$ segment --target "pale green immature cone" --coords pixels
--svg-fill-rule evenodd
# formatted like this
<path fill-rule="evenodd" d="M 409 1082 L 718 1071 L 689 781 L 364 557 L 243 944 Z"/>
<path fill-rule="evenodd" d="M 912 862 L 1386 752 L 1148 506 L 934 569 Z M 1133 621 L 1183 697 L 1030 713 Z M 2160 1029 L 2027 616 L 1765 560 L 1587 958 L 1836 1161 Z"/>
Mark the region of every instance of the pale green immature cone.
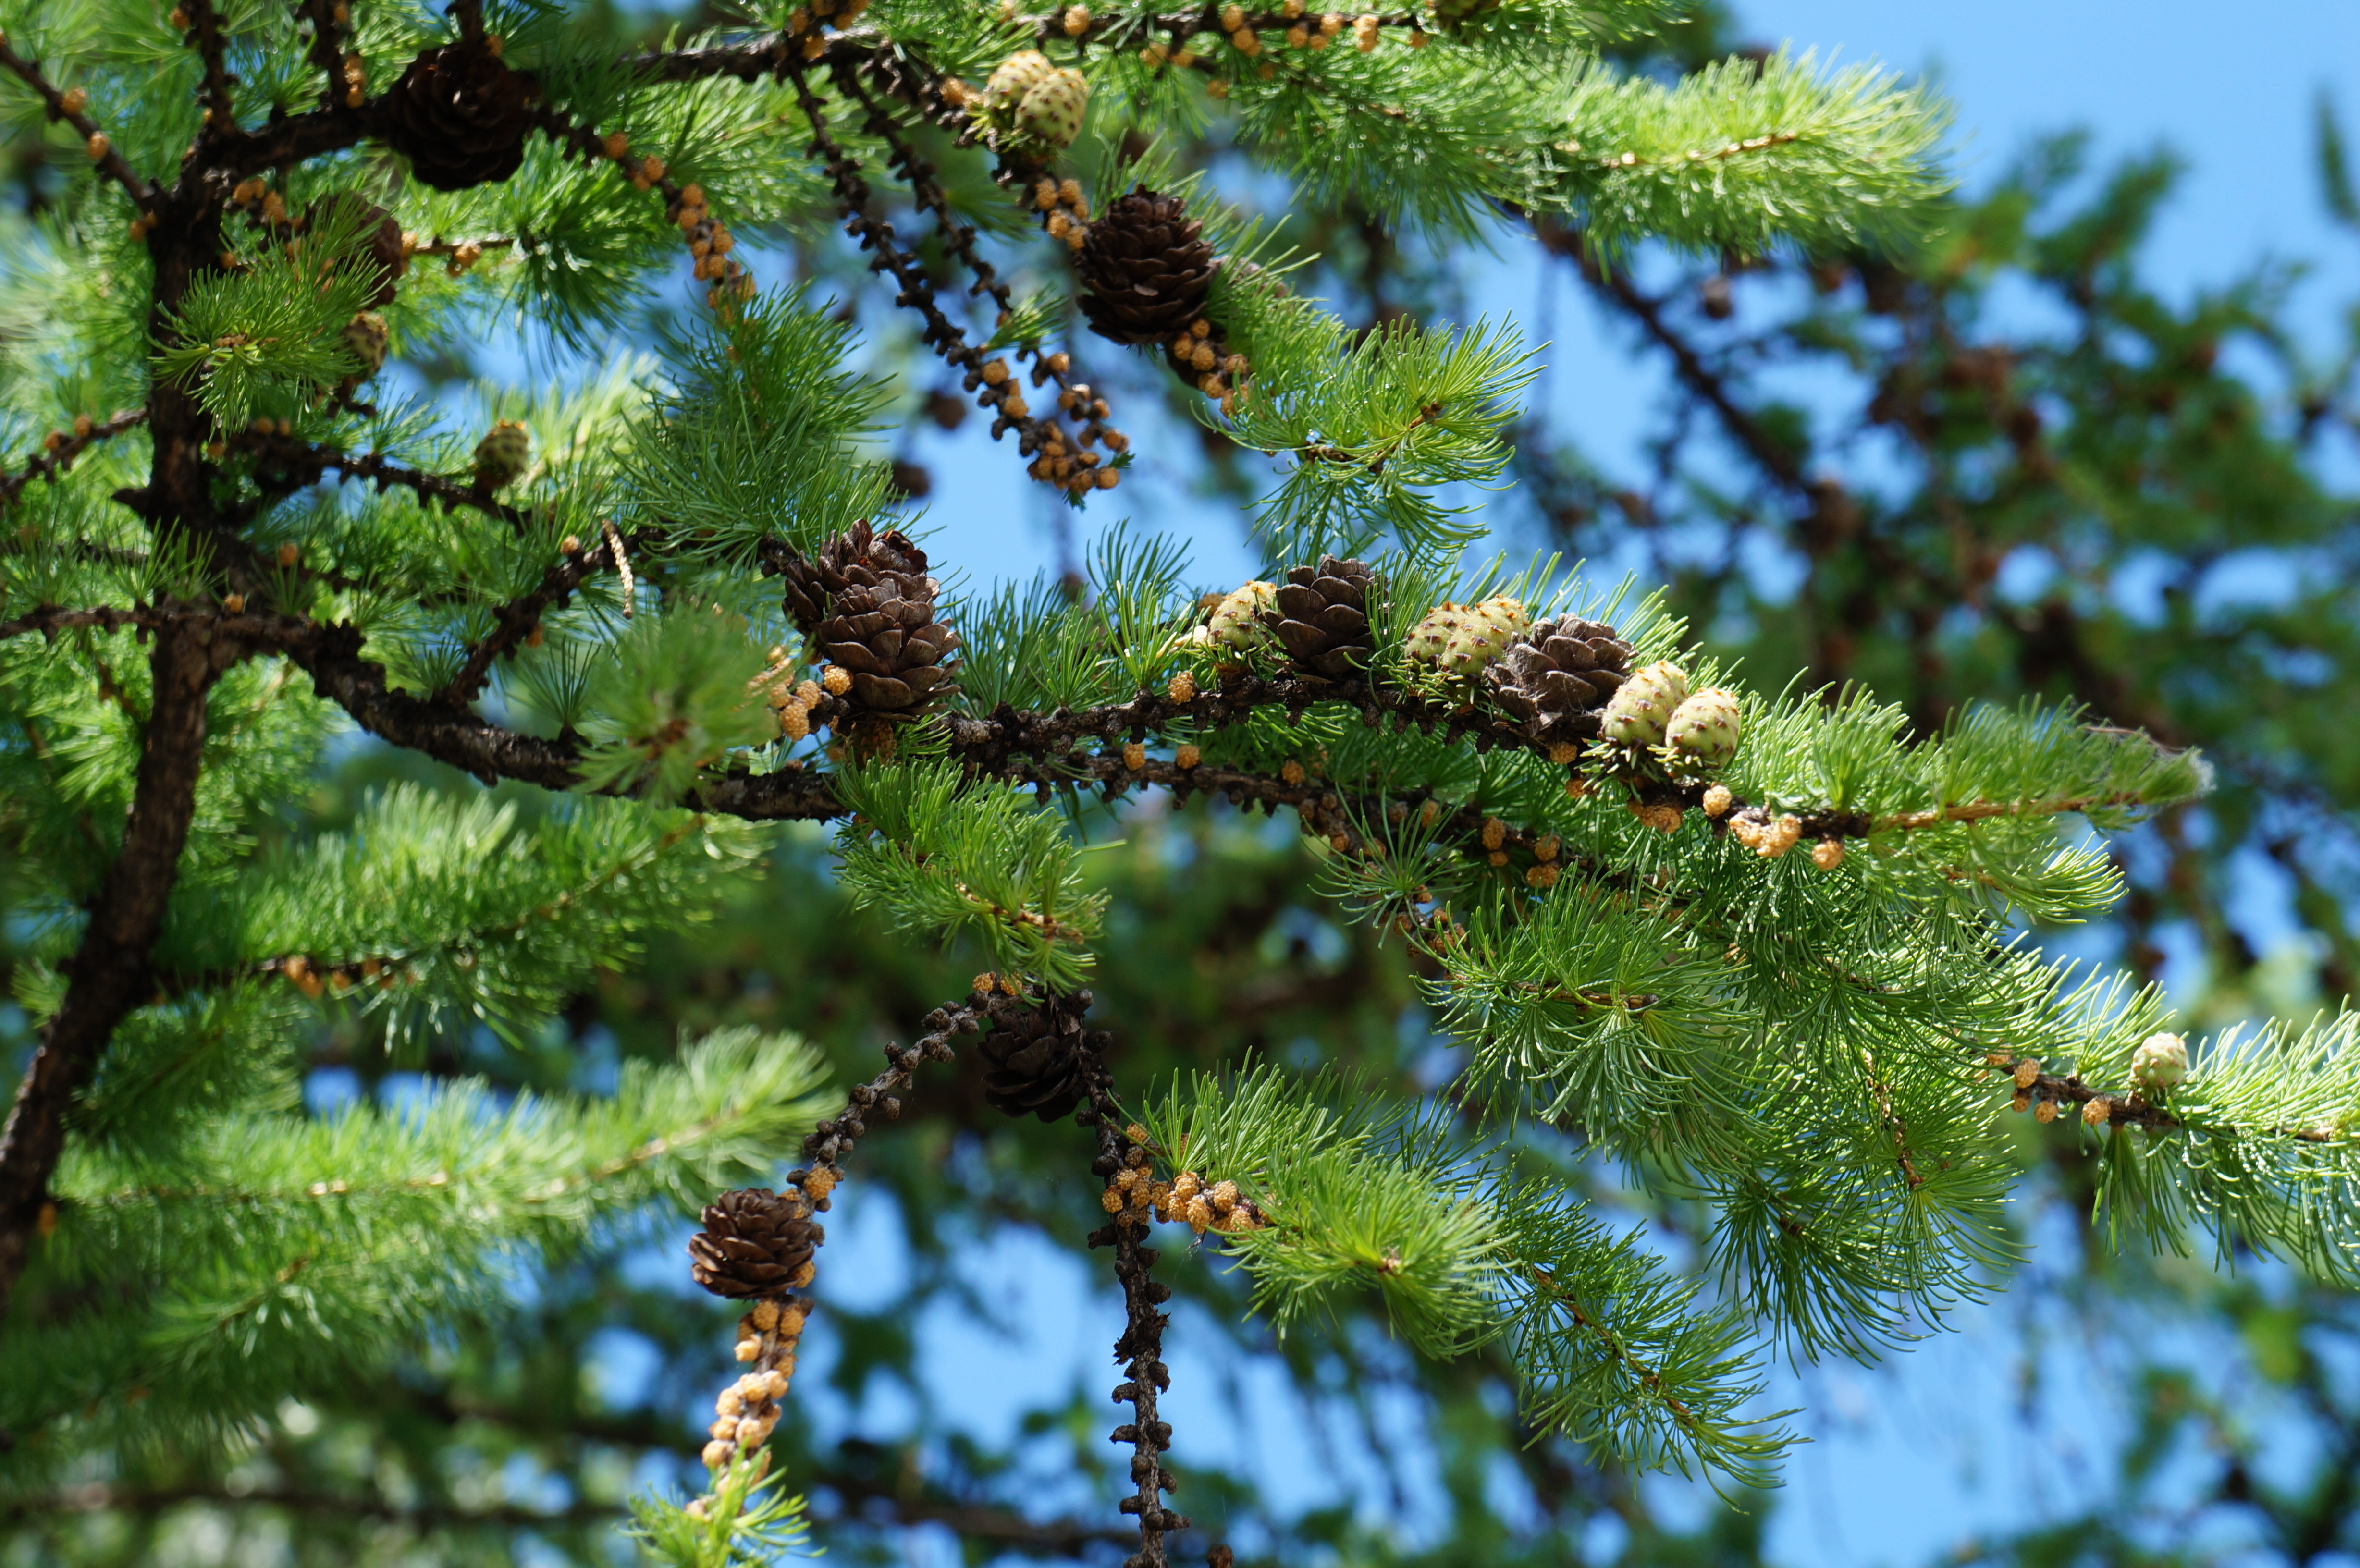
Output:
<path fill-rule="evenodd" d="M 1089 91 L 1086 79 L 1077 70 L 1065 69 L 1050 71 L 1025 93 L 1017 108 L 1016 129 L 1022 135 L 1053 149 L 1062 149 L 1071 145 L 1082 130 Z"/>
<path fill-rule="evenodd" d="M 1666 729 L 1666 746 L 1673 768 L 1685 772 L 1714 771 L 1728 764 L 1737 749 L 1742 725 L 1740 703 L 1736 694 L 1724 689 L 1708 688 L 1688 696 L 1672 713 Z"/>
<path fill-rule="evenodd" d="M 1404 638 L 1403 648 L 1404 658 L 1414 662 L 1433 665 L 1440 660 L 1460 619 L 1471 613 L 1470 606 L 1446 601 L 1430 611 L 1415 625 Z"/>
<path fill-rule="evenodd" d="M 498 490 L 520 478 L 530 465 L 531 442 L 530 432 L 518 421 L 501 420 L 479 442 L 474 453 L 475 477 L 485 489 Z"/>
<path fill-rule="evenodd" d="M 1601 719 L 1601 734 L 1606 740 L 1627 746 L 1650 747 L 1663 744 L 1671 715 L 1688 697 L 1687 677 L 1682 669 L 1667 661 L 1657 661 L 1640 670 L 1613 694 Z"/>
<path fill-rule="evenodd" d="M 1258 579 L 1239 587 L 1225 597 L 1210 616 L 1208 630 L 1211 640 L 1242 652 L 1254 652 L 1275 646 L 1275 637 L 1262 626 L 1261 617 L 1274 605 L 1274 585 Z"/>
<path fill-rule="evenodd" d="M 364 311 L 355 316 L 341 332 L 341 343 L 362 364 L 361 380 L 375 376 L 381 368 L 388 355 L 389 334 L 385 319 L 373 311 Z"/>
<path fill-rule="evenodd" d="M 2132 1060 L 2132 1076 L 2142 1090 L 2167 1091 L 2178 1087 L 2188 1076 L 2189 1056 L 2183 1037 L 2169 1032 L 2158 1032 L 2148 1037 L 2136 1048 Z"/>
<path fill-rule="evenodd" d="M 996 68 L 981 93 L 978 106 L 981 113 L 1004 124 L 1011 123 L 1018 107 L 1032 88 L 1055 71 L 1055 66 L 1039 50 L 1027 49 L 1011 56 Z"/>
<path fill-rule="evenodd" d="M 1527 632 L 1532 621 L 1524 603 L 1502 594 L 1478 604 L 1461 619 L 1444 649 L 1439 664 L 1445 672 L 1459 679 L 1472 680 L 1504 655 L 1510 645 Z"/>

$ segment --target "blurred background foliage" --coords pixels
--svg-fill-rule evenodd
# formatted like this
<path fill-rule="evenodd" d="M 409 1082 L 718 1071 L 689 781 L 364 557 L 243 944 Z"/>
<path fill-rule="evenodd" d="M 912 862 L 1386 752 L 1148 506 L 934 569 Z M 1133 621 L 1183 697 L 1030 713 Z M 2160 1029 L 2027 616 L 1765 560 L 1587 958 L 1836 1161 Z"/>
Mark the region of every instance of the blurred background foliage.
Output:
<path fill-rule="evenodd" d="M 1666 583 L 1715 655 L 1873 686 L 1931 733 L 1963 702 L 2035 692 L 2208 751 L 2223 769 L 2218 793 L 2119 842 L 2133 894 L 2105 926 L 2042 939 L 2170 984 L 2212 1022 L 2310 1010 L 2355 988 L 2360 728 L 2348 719 L 2360 635 L 2360 513 L 2349 485 L 2360 327 L 2330 343 L 2285 324 L 2290 271 L 2266 267 L 2176 304 L 2141 281 L 2140 240 L 2174 186 L 2166 155 L 2099 169 L 2064 136 L 1971 191 L 1924 250 L 1899 256 L 1586 259 L 1579 235 L 1502 213 L 1495 243 L 1587 290 L 1672 377 L 1642 484 L 1613 479 L 1538 396 L 1518 442 L 1514 488 L 1489 502 L 1497 536 Z M 690 1474 L 703 1404 L 727 1365 L 727 1310 L 687 1286 L 681 1215 L 661 1214 L 516 1287 L 511 1313 L 464 1324 L 395 1379 L 293 1406 L 250 1454 L 175 1454 L 0 1511 L 0 1564 L 597 1563 L 628 1559 L 613 1528 L 636 1485 Z M 1111 1290 L 1080 1244 L 1096 1205 L 1077 1131 L 1004 1120 L 983 1106 L 970 1062 L 923 1081 L 905 1125 L 866 1145 L 840 1229 L 896 1241 L 830 1249 L 812 1360 L 776 1443 L 832 1556 L 847 1563 L 1118 1562 L 1125 1537 L 1097 1502 L 1113 1466 L 1092 1345 L 1056 1363 L 978 1365 L 957 1399 L 940 1385 L 945 1324 L 985 1346 L 1070 1279 Z M 2025 1125 L 2023 1228 L 2044 1244 L 2005 1308 L 2022 1331 L 1987 1375 L 2021 1388 L 2027 1443 L 2102 1404 L 2123 1432 L 2036 1529 L 2000 1518 L 1948 1559 L 1964 1564 L 2329 1563 L 2360 1554 L 2360 1308 L 2280 1271 L 2110 1255 L 2083 1227 L 2089 1183 L 2074 1138 Z M 1254 1564 L 1761 1563 L 1776 1494 L 1727 1497 L 1596 1467 L 1575 1443 L 1525 1442 L 1500 1366 L 1419 1361 L 1352 1312 L 1277 1341 L 1240 1315 L 1241 1282 L 1202 1264 L 1176 1268 L 1175 1388 L 1199 1377 L 1176 1419 L 1184 1507 Z M 1254 1054 L 1337 1063 L 1413 1094 L 1442 1094 L 1457 1061 L 1430 1033 L 1411 966 L 1322 908 L 1291 825 L 1205 806 L 1137 811 L 1091 865 L 1113 903 L 1097 989 L 1133 1082 Z M 348 1020 L 312 1040 L 312 1105 L 400 1096 L 424 1074 L 597 1091 L 626 1060 L 666 1058 L 682 1037 L 736 1023 L 804 1031 L 848 1080 L 968 981 L 973 954 L 912 952 L 845 905 L 817 833 L 792 829 L 715 925 L 654 949 L 527 1036 L 456 1030 L 389 1047 Z M 1212 141 L 1173 149 L 1318 258 L 1302 282 L 1364 323 L 1477 314 L 1449 242 L 1389 230 L 1365 211 L 1293 211 Z M 1099 355 L 1139 437 L 1183 466 L 1210 534 L 1262 481 L 1154 371 Z M 311 830 L 349 823 L 367 790 L 399 778 L 457 792 L 475 785 L 371 745 L 346 745 L 288 820 Z M 885 321 L 865 322 L 908 429 L 955 427 L 965 406 Z M 1745 39 L 1710 11 L 1626 50 L 1625 66 L 1668 72 L 1742 49 Z M 1676 1206 L 1639 1216 L 1612 1171 L 1540 1127 L 1527 1140 L 1681 1250 L 1698 1234 Z M 794 275 L 852 294 L 858 257 L 817 228 L 766 236 Z M 486 353 L 563 354 L 490 337 L 412 358 L 410 372 L 456 399 Z M 1283 1453 L 1247 1441 L 1254 1388 L 1278 1380 L 1309 1413 Z M 17 127 L 5 147 L 7 205 L 37 211 L 49 178 L 41 140 Z M 2322 114 L 2322 199 L 2360 239 L 2360 208 L 2331 117 Z M 574 25 L 618 44 L 663 29 L 664 19 L 585 5 Z M 915 498 L 938 485 L 906 436 L 897 481 Z M 1306 1468 L 1337 1482 L 1306 1509 L 1281 1472 Z M 945 557 L 961 557 L 957 517 L 936 506 Z"/>

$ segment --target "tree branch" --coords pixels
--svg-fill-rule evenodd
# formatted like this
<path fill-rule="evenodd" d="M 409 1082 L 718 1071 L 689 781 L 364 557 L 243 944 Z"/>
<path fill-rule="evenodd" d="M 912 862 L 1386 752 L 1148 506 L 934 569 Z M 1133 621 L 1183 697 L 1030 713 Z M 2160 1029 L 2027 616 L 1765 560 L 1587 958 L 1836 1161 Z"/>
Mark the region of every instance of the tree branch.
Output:
<path fill-rule="evenodd" d="M 8 505 L 38 476 L 53 485 L 70 469 L 74 460 L 92 445 L 145 423 L 149 416 L 145 408 L 117 412 L 106 421 L 91 424 L 83 429 L 50 431 L 41 451 L 27 459 L 21 473 L 0 476 L 0 507 Z"/>
<path fill-rule="evenodd" d="M 98 125 L 76 103 L 69 103 L 68 96 L 42 75 L 38 63 L 17 56 L 4 35 L 0 35 L 0 66 L 22 79 L 43 101 L 49 120 L 68 122 L 83 138 L 86 147 L 99 148 L 94 158 L 97 167 L 124 189 L 143 211 L 151 206 L 158 193 L 154 185 L 133 170 Z"/>
<path fill-rule="evenodd" d="M 290 491 L 318 483 L 328 472 L 372 482 L 379 491 L 398 485 L 450 508 L 467 507 L 500 520 L 521 537 L 536 526 L 531 513 L 498 501 L 491 492 L 480 486 L 402 467 L 375 451 L 357 455 L 279 435 L 263 435 L 248 430 L 230 438 L 233 448 L 255 455 L 257 480 L 270 488 Z"/>
<path fill-rule="evenodd" d="M 92 902 L 82 938 L 63 970 L 67 989 L 49 1022 L 0 1138 L 0 1311 L 28 1258 L 31 1239 L 42 1225 L 49 1181 L 63 1149 L 65 1116 L 75 1092 L 89 1076 L 115 1026 L 148 991 L 148 957 L 158 937 L 193 815 L 207 721 L 206 696 L 216 677 L 244 650 L 237 642 L 201 624 L 182 624 L 157 636 L 151 659 L 152 700 L 121 849 Z"/>

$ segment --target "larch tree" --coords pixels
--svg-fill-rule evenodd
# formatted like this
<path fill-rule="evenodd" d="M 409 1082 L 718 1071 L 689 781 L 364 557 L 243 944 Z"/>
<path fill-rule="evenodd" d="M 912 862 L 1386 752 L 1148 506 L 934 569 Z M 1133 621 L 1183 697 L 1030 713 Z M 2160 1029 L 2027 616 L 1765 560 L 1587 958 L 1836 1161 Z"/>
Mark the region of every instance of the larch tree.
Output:
<path fill-rule="evenodd" d="M 805 1541 L 786 1410 L 836 1190 L 933 1109 L 1045 1122 L 1098 1208 L 1065 1211 L 1120 1284 L 1121 1551 L 1141 1568 L 1231 1550 L 1175 1505 L 1164 1349 L 1175 1248 L 1217 1251 L 1247 1284 L 1229 1303 L 1283 1334 L 1368 1310 L 1423 1359 L 1502 1368 L 1525 1432 L 1625 1465 L 1762 1486 L 1793 1435 L 1759 1400 L 1768 1354 L 1872 1356 L 2000 1283 L 2018 1251 L 2007 1107 L 2074 1131 L 2105 1236 L 2265 1253 L 2344 1282 L 2355 1237 L 2352 1017 L 2190 1037 L 2153 990 L 2046 958 L 2027 929 L 2107 911 L 2123 880 L 2103 838 L 2211 789 L 2205 759 L 2026 681 L 1901 707 L 1852 685 L 1833 636 L 1759 684 L 1698 645 L 1664 598 L 1500 552 L 1473 496 L 1508 483 L 1535 352 L 1508 321 L 1354 323 L 1309 293 L 1318 267 L 1229 201 L 1190 150 L 1213 133 L 1303 212 L 1356 211 L 1448 249 L 1521 231 L 1611 291 L 1634 246 L 1899 270 L 1945 217 L 1939 105 L 1877 73 L 1777 54 L 1697 61 L 1677 77 L 1615 67 L 1665 16 L 1644 1 L 1446 0 L 1409 12 L 1030 10 L 928 0 L 766 6 L 648 48 L 550 4 L 0 5 L 10 111 L 45 126 L 59 173 L 11 244 L 0 623 L 11 982 L 32 1046 L 0 1148 L 0 1423 L 13 1491 L 255 1443 L 287 1402 L 386 1375 L 667 1205 L 703 1213 L 682 1274 L 743 1308 L 690 1494 L 641 1496 L 632 1530 L 659 1561 L 720 1565 Z M 716 1027 L 594 1093 L 501 1091 L 449 1073 L 406 1103 L 306 1109 L 306 1045 L 328 1021 L 399 1051 L 484 1030 L 530 1043 L 590 984 L 736 908 L 809 823 L 828 825 L 826 876 L 880 938 L 967 968 L 845 1089 L 797 1028 Z M 1117 996 L 1157 957 L 1092 861 L 1141 796 L 1173 812 L 1259 808 L 1303 829 L 1289 875 L 1421 996 L 1464 1058 L 1436 1094 L 1245 1049 L 1154 1073 Z M 922 529 L 876 440 L 911 404 L 864 366 L 852 317 L 738 236 L 847 234 L 876 294 L 1027 474 L 1095 527 L 1079 580 L 987 588 L 956 524 Z M 1184 395 L 1207 440 L 1266 459 L 1270 482 L 1240 505 L 1264 573 L 1199 592 L 1175 529 L 1118 516 L 1137 450 L 1094 362 Z M 606 366 L 570 385 L 519 366 L 467 422 L 394 374 L 498 322 Z M 470 791 L 390 781 L 331 825 L 291 807 L 357 735 L 472 777 Z M 1677 1248 L 1603 1211 L 1569 1144 L 1696 1221 Z M 1838 501 L 1775 440 L 1754 456 L 1834 530 Z M 686 276 L 686 305 L 642 354 L 634 313 Z M 1901 581 L 1855 528 L 1820 554 Z M 1929 393 L 1896 373 L 1888 419 L 1924 421 Z"/>

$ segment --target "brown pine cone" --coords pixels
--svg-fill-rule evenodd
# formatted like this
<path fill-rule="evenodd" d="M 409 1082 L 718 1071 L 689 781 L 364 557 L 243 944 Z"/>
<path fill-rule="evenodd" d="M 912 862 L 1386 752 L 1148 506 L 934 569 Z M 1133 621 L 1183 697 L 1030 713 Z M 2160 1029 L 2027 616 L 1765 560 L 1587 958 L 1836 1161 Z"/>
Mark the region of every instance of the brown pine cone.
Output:
<path fill-rule="evenodd" d="M 1082 288 L 1080 307 L 1090 327 L 1100 334 L 1124 343 L 1147 343 L 1173 339 L 1204 313 L 1218 260 L 1210 245 L 1201 237 L 1202 223 L 1187 218 L 1181 201 L 1141 189 L 1115 200 L 1091 225 L 1075 261 Z"/>
<path fill-rule="evenodd" d="M 453 191 L 510 178 L 521 164 L 530 120 L 530 84 L 480 41 L 453 43 L 426 51 L 414 60 L 384 101 L 381 134 L 388 146 L 410 160 L 413 178 L 433 189 Z"/>
<path fill-rule="evenodd" d="M 1375 647 L 1367 615 L 1369 595 L 1379 581 L 1365 562 L 1323 555 L 1317 566 L 1295 566 L 1286 571 L 1286 583 L 1274 590 L 1274 607 L 1261 613 L 1261 624 L 1277 637 L 1296 664 L 1317 674 L 1340 679 L 1365 666 Z"/>
<path fill-rule="evenodd" d="M 797 1279 L 824 1238 L 824 1228 L 810 1217 L 802 1193 L 791 1190 L 782 1193 L 755 1187 L 725 1192 L 703 1211 L 704 1229 L 688 1243 L 694 1282 L 716 1294 L 738 1299 L 780 1294 L 800 1282 Z"/>
<path fill-rule="evenodd" d="M 401 226 L 392 214 L 355 192 L 333 192 L 311 204 L 305 211 L 303 226 L 307 233 L 317 234 L 331 228 L 342 228 L 358 234 L 353 254 L 373 262 L 382 274 L 378 288 L 364 301 L 364 308 L 385 304 L 396 297 L 397 280 L 404 271 Z"/>
<path fill-rule="evenodd" d="M 1065 1118 L 1087 1094 L 1087 1045 L 1092 1039 L 1103 1046 L 1105 1035 L 1086 1036 L 1081 1022 L 1093 999 L 1087 989 L 1068 996 L 1050 995 L 1037 1002 L 995 996 L 988 1005 L 992 1025 L 979 1044 L 987 1067 L 982 1084 L 987 1103 L 1013 1117 L 1032 1114 L 1046 1123 Z"/>
<path fill-rule="evenodd" d="M 858 705 L 890 716 L 912 715 L 934 698 L 956 691 L 950 661 L 960 640 L 955 631 L 936 617 L 933 581 L 892 573 L 873 583 L 849 586 L 833 599 L 834 614 L 819 625 L 816 635 L 824 659 L 851 674 L 850 696 Z"/>
<path fill-rule="evenodd" d="M 1539 720 L 1544 732 L 1560 727 L 1576 717 L 1600 709 L 1628 676 L 1633 648 L 1609 626 L 1568 615 L 1536 623 L 1484 672 L 1494 699 L 1509 713 L 1526 721 Z"/>
<path fill-rule="evenodd" d="M 933 590 L 925 551 L 896 529 L 875 532 L 865 519 L 826 543 L 814 558 L 796 558 L 784 569 L 785 589 L 783 607 L 806 635 L 813 635 L 831 613 L 832 601 L 853 586 L 877 587 L 890 578 L 902 579 L 905 594 Z"/>

